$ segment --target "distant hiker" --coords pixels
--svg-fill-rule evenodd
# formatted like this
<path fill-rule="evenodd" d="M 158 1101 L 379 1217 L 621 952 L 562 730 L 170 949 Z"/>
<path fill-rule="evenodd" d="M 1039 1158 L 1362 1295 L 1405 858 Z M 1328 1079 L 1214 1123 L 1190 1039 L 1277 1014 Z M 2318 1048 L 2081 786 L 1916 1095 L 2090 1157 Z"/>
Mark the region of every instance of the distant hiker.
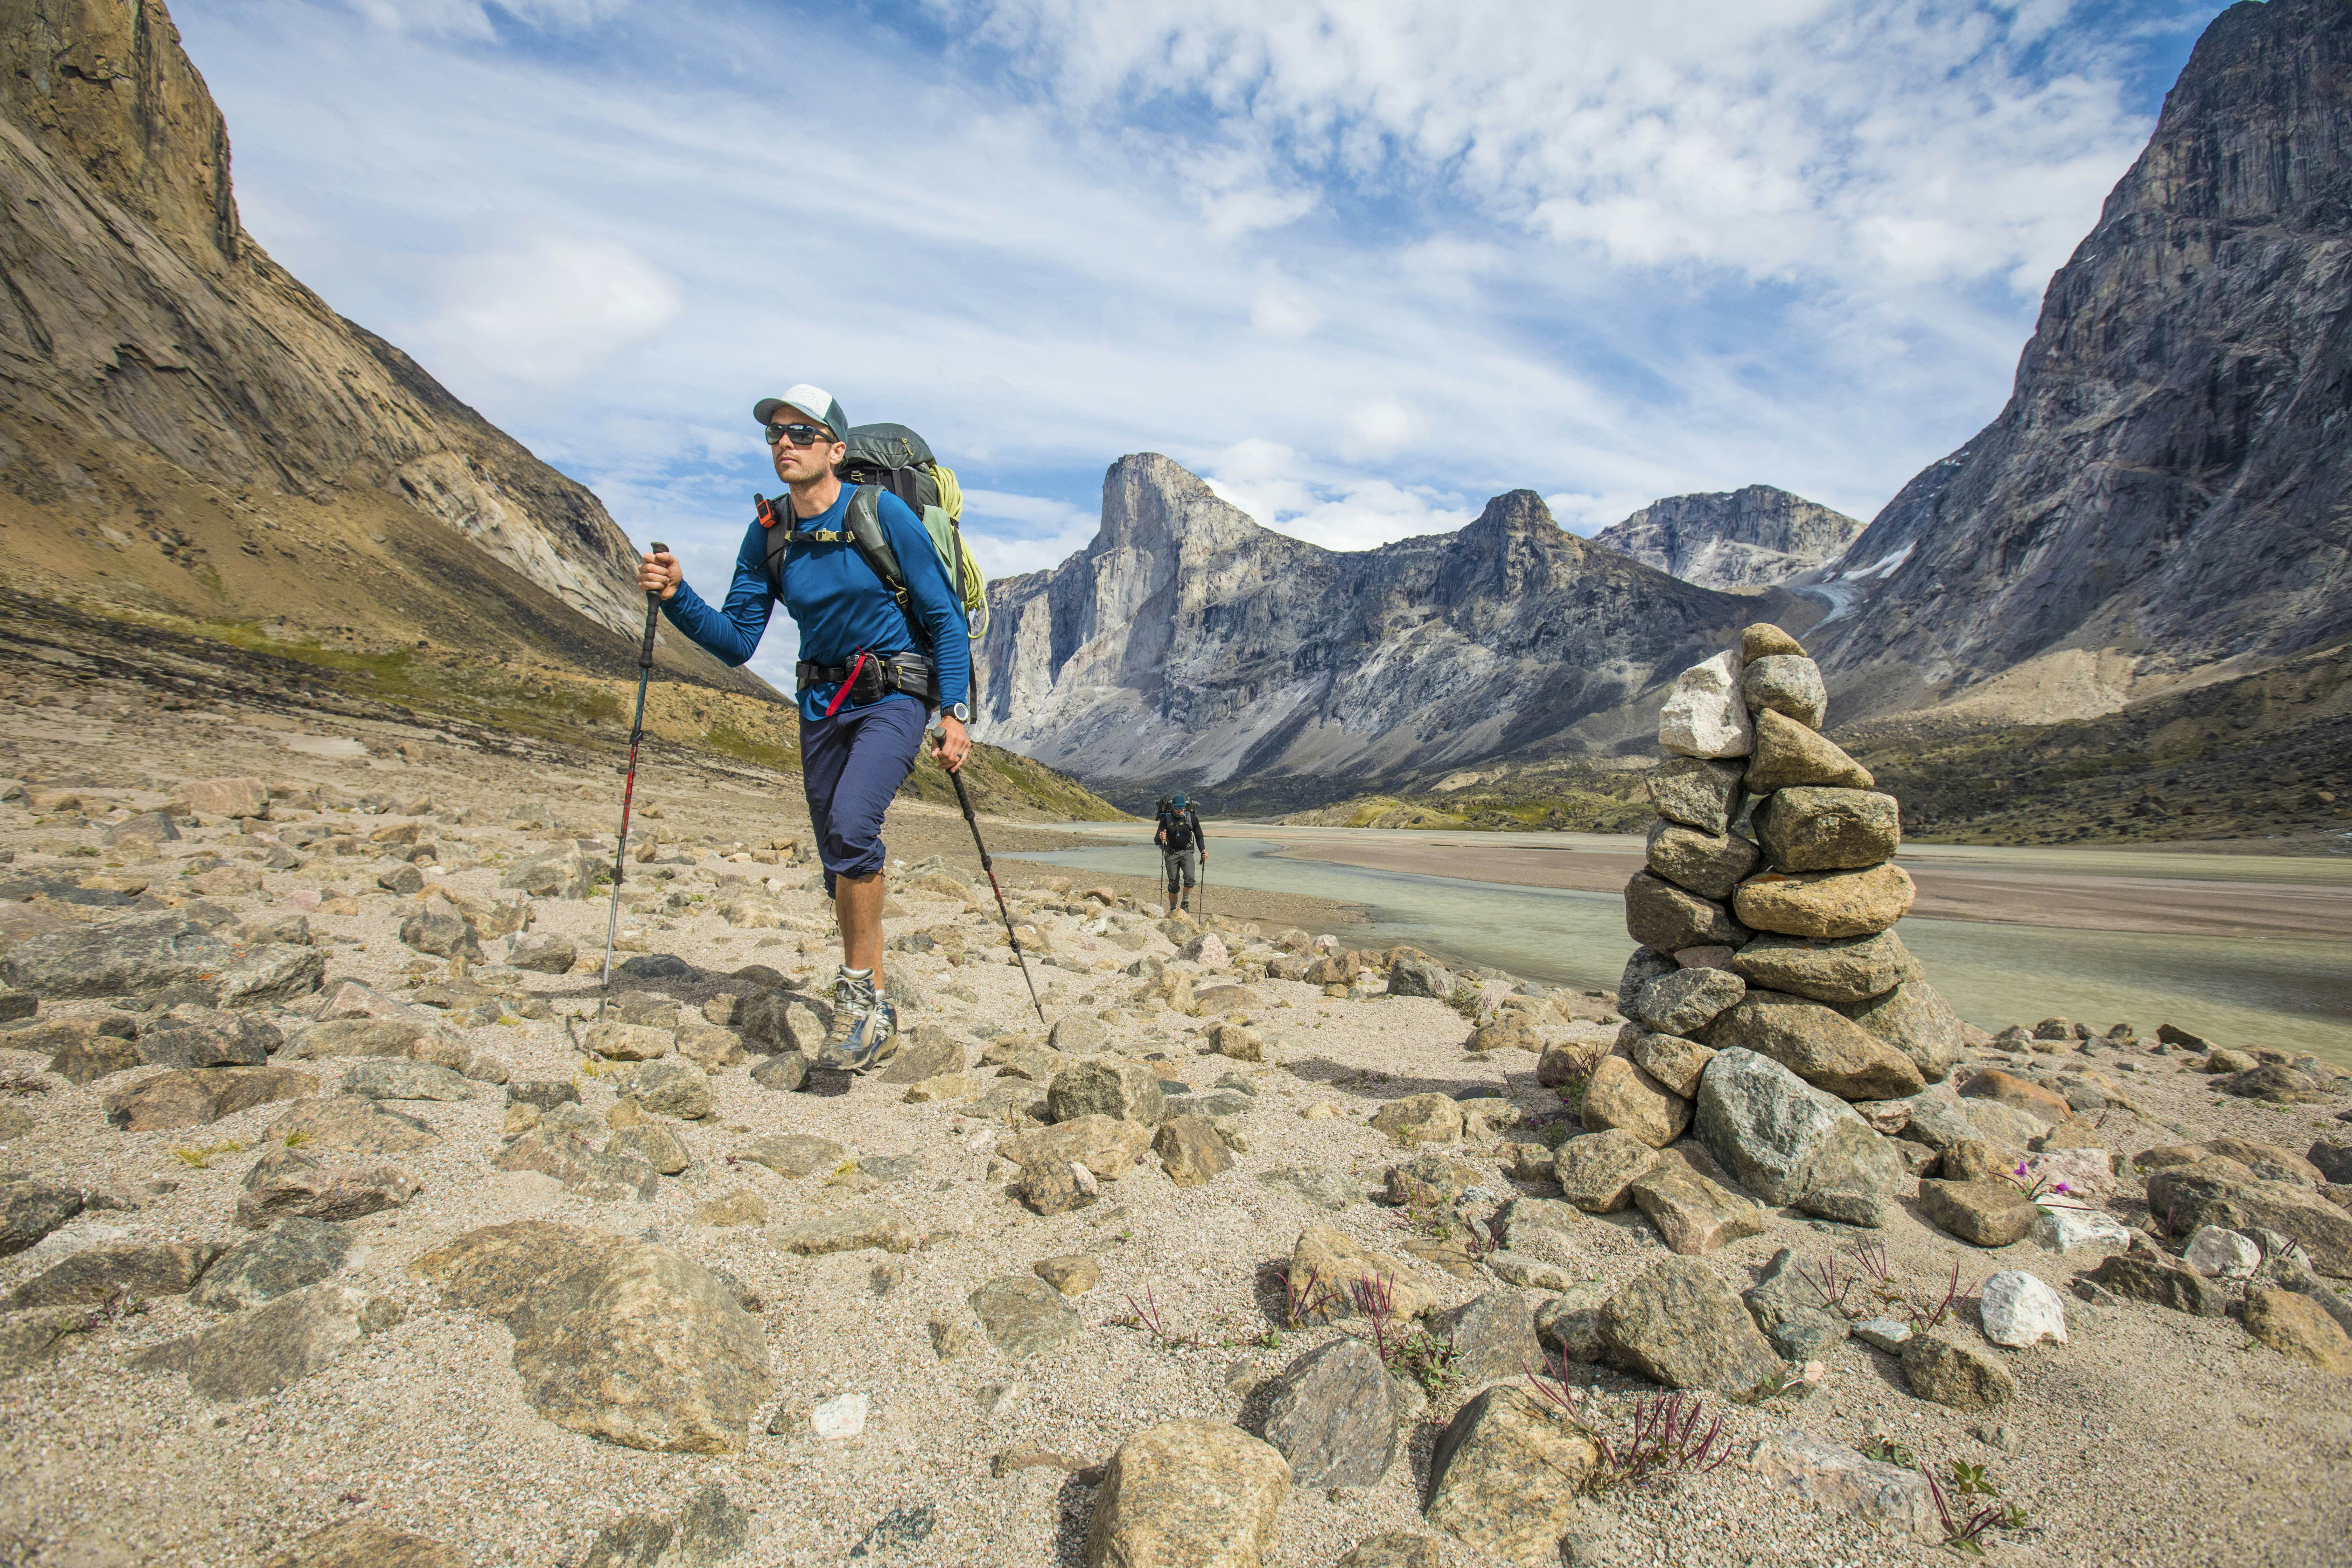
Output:
<path fill-rule="evenodd" d="M 1160 802 L 1154 841 L 1162 853 L 1168 907 L 1171 913 L 1184 906 L 1183 894 L 1196 888 L 1201 868 L 1206 858 L 1205 841 L 1197 810 L 1181 791 Z"/>
<path fill-rule="evenodd" d="M 953 773 L 968 756 L 970 654 L 963 606 L 921 521 L 901 500 L 878 485 L 843 486 L 838 476 L 850 430 L 837 400 L 821 388 L 802 384 L 754 405 L 778 475 L 790 488 L 789 503 L 762 509 L 746 534 L 723 605 L 714 608 L 685 584 L 677 560 L 666 552 L 645 557 L 640 585 L 659 595 L 672 626 L 725 663 L 740 667 L 752 656 L 779 600 L 799 627 L 798 700 L 804 790 L 828 894 L 835 899 L 845 958 L 834 986 L 835 1017 L 826 1047 L 836 1063 L 863 1072 L 896 1051 L 896 1011 L 886 996 L 881 958 L 886 852 L 880 832 L 887 805 L 914 764 L 934 702 L 941 713 L 938 757 Z M 881 532 L 905 577 L 895 595 L 851 530 L 872 525 L 877 510 Z"/>

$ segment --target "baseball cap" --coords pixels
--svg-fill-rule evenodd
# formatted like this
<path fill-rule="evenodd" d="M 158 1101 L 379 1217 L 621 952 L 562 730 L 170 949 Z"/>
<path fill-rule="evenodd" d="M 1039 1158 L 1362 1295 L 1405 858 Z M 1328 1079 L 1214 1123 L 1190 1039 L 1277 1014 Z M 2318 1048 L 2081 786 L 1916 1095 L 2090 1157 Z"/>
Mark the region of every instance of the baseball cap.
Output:
<path fill-rule="evenodd" d="M 763 398 L 756 404 L 752 412 L 755 423 L 763 427 L 774 420 L 779 410 L 789 406 L 828 426 L 836 439 L 845 439 L 850 428 L 838 401 L 824 389 L 807 384 L 799 384 L 791 387 L 780 397 Z"/>

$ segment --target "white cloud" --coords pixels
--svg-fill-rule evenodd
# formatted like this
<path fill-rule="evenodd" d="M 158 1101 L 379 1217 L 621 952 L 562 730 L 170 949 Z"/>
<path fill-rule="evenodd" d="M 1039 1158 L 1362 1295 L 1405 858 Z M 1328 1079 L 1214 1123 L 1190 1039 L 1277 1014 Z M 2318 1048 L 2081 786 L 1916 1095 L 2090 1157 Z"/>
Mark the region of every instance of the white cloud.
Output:
<path fill-rule="evenodd" d="M 1347 476 L 1305 461 L 1297 453 L 1276 443 L 1255 439 L 1237 443 L 1203 466 L 1203 478 L 1214 493 L 1265 525 L 1332 550 L 1363 550 L 1405 538 L 1452 531 L 1475 516 L 1477 508 L 1431 489 L 1402 487 L 1386 480 Z"/>
<path fill-rule="evenodd" d="M 1261 332 L 1276 338 L 1295 338 L 1308 335 L 1322 322 L 1322 312 L 1306 292 L 1279 282 L 1269 281 L 1260 286 L 1252 302 L 1251 323 Z"/>
<path fill-rule="evenodd" d="M 745 413 L 751 399 L 803 378 L 839 391 L 854 417 L 914 424 L 970 483 L 974 534 L 992 572 L 1051 565 L 1091 535 L 1097 475 L 1122 452 L 1164 450 L 1271 525 L 1348 549 L 1454 525 L 1503 489 L 1538 488 L 1580 531 L 1605 526 L 1657 496 L 1770 482 L 1862 516 L 1998 410 L 2046 270 L 2080 237 L 2147 130 L 2116 86 L 2123 32 L 2042 0 L 2027 14 L 1908 0 L 1696 0 L 1674 7 L 1505 0 L 1467 7 L 1419 0 L 934 0 L 956 50 L 943 62 L 879 14 L 795 12 L 787 29 L 764 0 L 403 4 L 404 27 L 373 26 L 339 0 L 215 0 L 178 20 L 231 122 L 243 212 L 260 241 L 342 311 L 413 351 L 455 391 L 603 494 L 632 537 L 680 543 L 699 583 L 732 560 L 754 489 L 777 489 Z M 763 154 L 785 79 L 799 114 L 835 129 L 823 178 Z"/>
<path fill-rule="evenodd" d="M 963 529 L 983 570 L 991 579 L 1016 575 L 1056 566 L 1090 542 L 1099 525 L 1097 511 L 1058 500 L 983 489 L 964 489 Z"/>
<path fill-rule="evenodd" d="M 484 373 L 513 376 L 543 386 L 562 384 L 593 371 L 622 349 L 653 337 L 678 316 L 684 304 L 671 279 L 617 241 L 543 234 L 514 247 L 458 259 L 449 266 L 444 312 L 425 330 L 446 353 L 470 362 Z"/>
<path fill-rule="evenodd" d="M 1611 0 L 1490 0 L 1476 5 L 1323 0 L 1270 8 L 1258 0 L 931 0 L 955 24 L 1003 47 L 1075 118 L 1128 125 L 1166 122 L 1171 105 L 1202 104 L 1207 121 L 1158 133 L 1225 164 L 1263 167 L 1269 186 L 1338 174 L 1431 185 L 1607 266 L 1718 266 L 1760 279 L 1811 275 L 1862 287 L 1883 269 L 1941 279 L 2023 268 L 2032 288 L 2062 258 L 2146 131 L 2115 89 L 2116 39 L 2099 19 L 2062 32 L 2077 5 L 2046 0 L 2021 10 L 1903 0 L 1684 0 L 1673 5 L 1626 6 Z"/>
<path fill-rule="evenodd" d="M 373 26 L 383 30 L 491 39 L 499 35 L 488 0 L 349 0 L 352 10 Z M 495 9 L 530 27 L 583 28 L 608 19 L 627 9 L 633 0 L 499 0 Z"/>

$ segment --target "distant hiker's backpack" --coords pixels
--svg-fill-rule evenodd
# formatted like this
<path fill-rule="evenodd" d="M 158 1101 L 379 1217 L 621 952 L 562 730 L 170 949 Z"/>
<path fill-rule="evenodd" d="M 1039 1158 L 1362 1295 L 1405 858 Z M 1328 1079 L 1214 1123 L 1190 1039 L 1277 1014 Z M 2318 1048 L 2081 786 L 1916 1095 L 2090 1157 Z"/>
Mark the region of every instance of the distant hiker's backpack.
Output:
<path fill-rule="evenodd" d="M 1163 847 L 1168 853 L 1181 853 L 1192 847 L 1192 833 L 1190 809 L 1179 810 L 1163 803 L 1160 810 L 1158 826 L 1164 832 Z"/>
<path fill-rule="evenodd" d="M 961 495 L 953 471 L 937 461 L 922 437 L 900 424 L 877 424 L 851 428 L 846 438 L 847 454 L 838 472 L 842 483 L 854 487 L 845 519 L 847 536 L 899 605 L 919 634 L 921 630 L 911 613 L 905 575 L 878 519 L 878 491 L 887 489 L 922 521 L 949 582 L 955 587 L 967 620 L 968 636 L 975 640 L 984 636 L 990 624 L 984 576 L 960 527 Z M 772 502 L 762 496 L 756 498 L 760 521 L 773 531 L 779 521 L 786 525 L 781 532 L 771 531 L 766 563 L 771 583 L 780 594 L 782 561 L 786 542 L 796 531 L 782 497 Z"/>

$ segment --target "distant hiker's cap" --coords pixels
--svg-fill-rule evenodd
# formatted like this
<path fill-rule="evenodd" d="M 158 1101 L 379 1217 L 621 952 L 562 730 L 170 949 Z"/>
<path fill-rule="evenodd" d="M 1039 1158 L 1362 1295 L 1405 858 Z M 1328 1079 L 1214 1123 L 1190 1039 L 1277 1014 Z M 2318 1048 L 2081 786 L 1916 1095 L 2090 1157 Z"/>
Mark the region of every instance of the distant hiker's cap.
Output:
<path fill-rule="evenodd" d="M 791 386 L 781 397 L 765 398 L 756 404 L 753 410 L 755 423 L 764 427 L 774 421 L 779 411 L 790 407 L 827 426 L 836 439 L 845 439 L 850 428 L 838 401 L 824 389 L 805 383 Z"/>

